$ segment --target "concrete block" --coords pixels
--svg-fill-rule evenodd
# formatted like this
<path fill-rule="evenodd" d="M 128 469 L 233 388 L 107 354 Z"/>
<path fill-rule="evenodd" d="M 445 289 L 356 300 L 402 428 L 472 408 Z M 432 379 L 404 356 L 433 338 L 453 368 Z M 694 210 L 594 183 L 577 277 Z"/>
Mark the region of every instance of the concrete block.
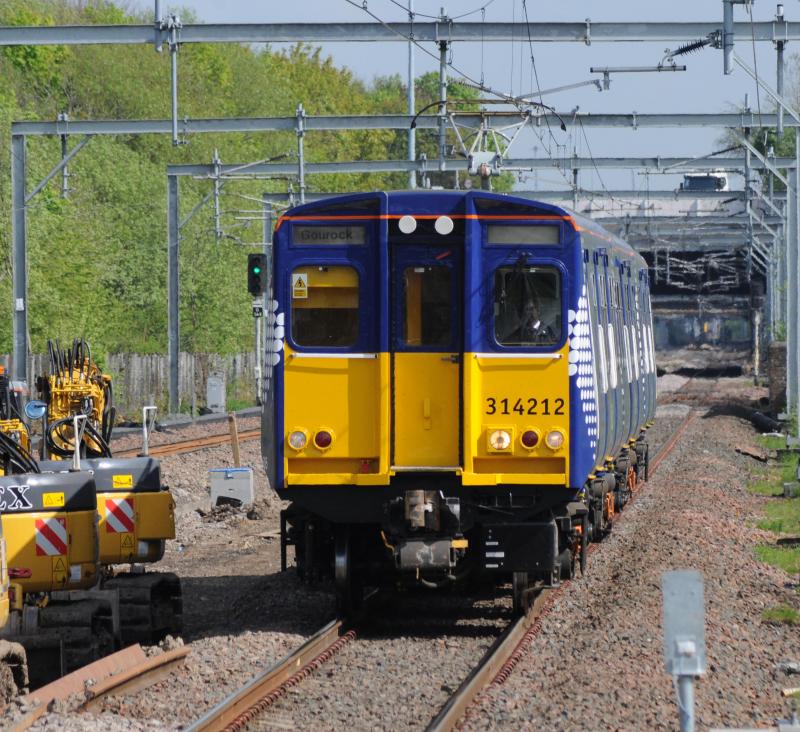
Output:
<path fill-rule="evenodd" d="M 212 506 L 224 504 L 231 504 L 237 506 L 245 506 L 252 505 L 254 501 L 254 489 L 253 470 L 249 467 L 242 467 L 238 468 L 222 468 L 209 470 L 210 493 Z"/>

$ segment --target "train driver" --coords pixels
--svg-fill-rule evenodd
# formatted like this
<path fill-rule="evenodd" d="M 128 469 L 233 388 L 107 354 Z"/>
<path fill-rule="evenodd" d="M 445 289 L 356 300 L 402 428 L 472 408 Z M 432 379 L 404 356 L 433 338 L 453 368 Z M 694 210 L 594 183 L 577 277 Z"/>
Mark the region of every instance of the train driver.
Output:
<path fill-rule="evenodd" d="M 529 298 L 524 302 L 520 324 L 518 330 L 518 339 L 521 344 L 550 345 L 556 343 L 556 337 L 552 328 L 543 321 L 540 304 L 536 296 L 532 293 Z"/>

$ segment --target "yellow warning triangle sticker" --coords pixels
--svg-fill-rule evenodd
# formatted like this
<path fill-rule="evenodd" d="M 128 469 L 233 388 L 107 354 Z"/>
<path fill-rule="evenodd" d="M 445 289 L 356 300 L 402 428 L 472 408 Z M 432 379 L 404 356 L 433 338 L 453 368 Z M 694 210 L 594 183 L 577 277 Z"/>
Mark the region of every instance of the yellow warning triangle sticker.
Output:
<path fill-rule="evenodd" d="M 133 536 L 129 533 L 123 535 L 121 542 L 121 546 L 125 548 L 133 548 Z"/>
<path fill-rule="evenodd" d="M 66 572 L 66 567 L 64 561 L 60 557 L 54 561 L 53 566 L 53 572 Z"/>

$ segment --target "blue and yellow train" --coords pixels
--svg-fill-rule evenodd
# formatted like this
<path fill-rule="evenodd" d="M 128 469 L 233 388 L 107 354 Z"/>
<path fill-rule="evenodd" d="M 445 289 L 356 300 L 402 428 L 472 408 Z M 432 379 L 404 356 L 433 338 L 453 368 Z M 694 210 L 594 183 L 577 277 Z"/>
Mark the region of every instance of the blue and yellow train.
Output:
<path fill-rule="evenodd" d="M 628 245 L 591 221 L 548 204 L 484 191 L 422 191 L 349 195 L 296 207 L 281 217 L 275 233 L 272 289 L 268 299 L 263 453 L 272 487 L 292 504 L 282 517 L 282 550 L 293 544 L 298 569 L 306 576 L 333 572 L 339 608 L 346 613 L 358 604 L 363 586 L 388 578 L 439 587 L 478 573 L 512 581 L 515 608 L 523 610 L 533 585 L 554 585 L 585 561 L 587 542 L 604 534 L 648 465 L 645 432 L 655 413 L 656 379 L 647 266 Z"/>

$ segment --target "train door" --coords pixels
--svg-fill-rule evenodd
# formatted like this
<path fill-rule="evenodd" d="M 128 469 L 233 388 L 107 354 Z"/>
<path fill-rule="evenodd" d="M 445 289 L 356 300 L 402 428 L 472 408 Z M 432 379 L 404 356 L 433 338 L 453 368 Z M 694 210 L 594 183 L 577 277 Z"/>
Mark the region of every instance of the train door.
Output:
<path fill-rule="evenodd" d="M 392 246 L 392 334 L 390 347 L 392 360 L 392 462 L 395 469 L 459 469 L 461 462 L 461 364 L 463 351 L 462 252 L 452 246 L 397 245 Z"/>
<path fill-rule="evenodd" d="M 598 275 L 598 339 L 602 364 L 605 370 L 605 376 L 603 380 L 603 388 L 606 398 L 605 438 L 603 445 L 607 457 L 616 443 L 617 437 L 617 413 L 618 409 L 617 388 L 617 362 L 614 338 L 613 313 L 611 306 L 611 293 L 612 285 L 608 263 L 608 256 L 602 250 L 595 253 Z"/>
<path fill-rule="evenodd" d="M 629 385 L 627 377 L 628 362 L 625 357 L 624 336 L 624 326 L 621 297 L 621 284 L 622 280 L 618 265 L 608 269 L 611 298 L 611 321 L 613 325 L 612 346 L 615 350 L 615 386 L 617 401 L 616 447 L 627 439 L 629 427 Z"/>

